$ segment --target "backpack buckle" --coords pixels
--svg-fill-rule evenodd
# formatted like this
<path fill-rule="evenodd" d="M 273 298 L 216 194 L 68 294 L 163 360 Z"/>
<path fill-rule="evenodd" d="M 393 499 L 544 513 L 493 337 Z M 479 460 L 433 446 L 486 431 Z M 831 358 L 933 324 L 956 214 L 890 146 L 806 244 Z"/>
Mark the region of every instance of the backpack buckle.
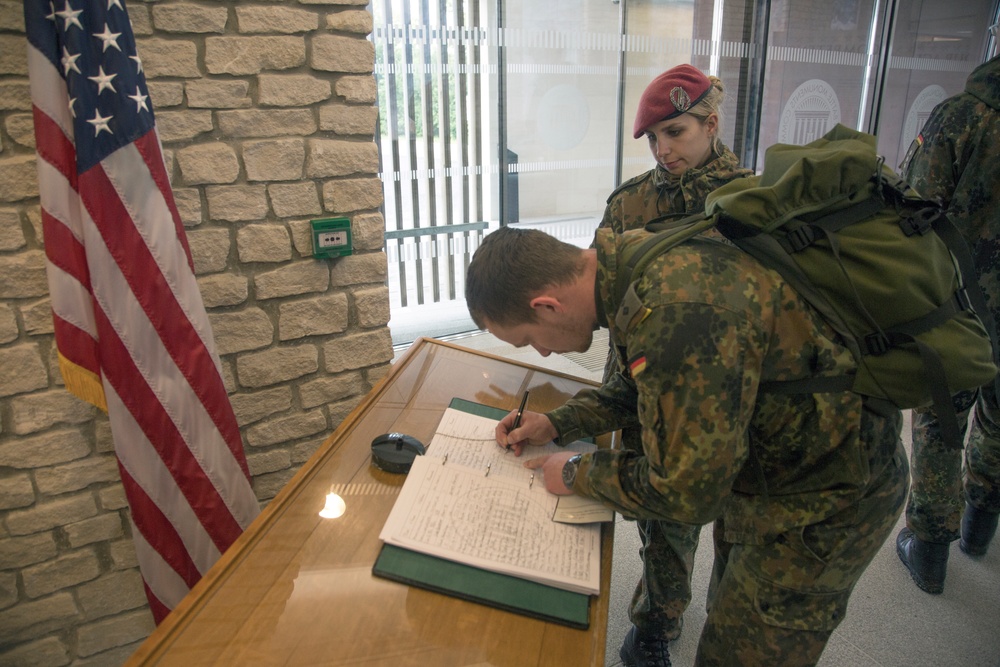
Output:
<path fill-rule="evenodd" d="M 899 224 L 905 235 L 909 237 L 916 234 L 923 235 L 927 233 L 932 227 L 933 223 L 940 217 L 941 213 L 940 209 L 933 207 L 926 207 L 916 211 L 910 215 L 901 217 Z"/>
<path fill-rule="evenodd" d="M 785 234 L 785 247 L 788 252 L 798 252 L 812 245 L 816 238 L 816 234 L 813 228 L 808 225 L 803 225 Z"/>
<path fill-rule="evenodd" d="M 885 354 L 890 350 L 891 344 L 887 336 L 881 332 L 877 332 L 866 335 L 864 339 L 865 352 L 870 355 L 879 356 Z"/>

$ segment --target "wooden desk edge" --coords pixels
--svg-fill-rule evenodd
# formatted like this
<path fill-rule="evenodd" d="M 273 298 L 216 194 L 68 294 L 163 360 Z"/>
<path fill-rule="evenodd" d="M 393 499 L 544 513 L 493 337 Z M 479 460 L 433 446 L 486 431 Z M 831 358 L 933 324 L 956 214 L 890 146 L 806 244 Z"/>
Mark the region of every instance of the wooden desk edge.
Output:
<path fill-rule="evenodd" d="M 416 339 L 385 376 L 378 381 L 341 423 L 325 440 L 248 527 L 173 610 L 126 661 L 123 667 L 134 667 L 162 657 L 172 640 L 194 621 L 196 614 L 207 602 L 212 591 L 221 585 L 229 571 L 239 564 L 250 548 L 266 534 L 266 529 L 291 500 L 296 489 L 317 472 L 340 431 L 355 425 L 371 404 L 382 395 L 392 379 L 404 371 L 421 346 L 431 344 L 474 353 L 481 356 L 593 386 L 600 386 L 593 381 L 499 356 L 431 338 L 420 337 Z M 602 531 L 602 559 L 608 565 L 602 569 L 601 591 L 609 591 L 614 522 Z M 610 595 L 606 594 L 592 599 L 591 618 L 607 618 Z M 596 629 L 599 649 L 606 644 L 606 627 Z M 599 655 L 602 664 L 605 656 Z"/>

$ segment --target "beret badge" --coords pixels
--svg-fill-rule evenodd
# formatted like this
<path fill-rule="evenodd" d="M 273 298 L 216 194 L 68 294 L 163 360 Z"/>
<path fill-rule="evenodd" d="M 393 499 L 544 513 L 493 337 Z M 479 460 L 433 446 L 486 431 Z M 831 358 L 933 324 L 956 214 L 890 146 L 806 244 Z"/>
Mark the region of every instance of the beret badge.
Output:
<path fill-rule="evenodd" d="M 679 86 L 676 86 L 670 91 L 669 96 L 671 102 L 677 111 L 682 113 L 688 111 L 691 105 L 691 98 L 683 88 Z"/>

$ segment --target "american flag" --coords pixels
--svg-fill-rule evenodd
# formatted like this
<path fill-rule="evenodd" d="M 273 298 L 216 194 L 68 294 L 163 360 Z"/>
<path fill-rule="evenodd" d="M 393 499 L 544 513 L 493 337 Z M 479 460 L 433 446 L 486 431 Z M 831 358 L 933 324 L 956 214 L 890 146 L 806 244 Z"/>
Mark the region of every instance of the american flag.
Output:
<path fill-rule="evenodd" d="M 194 275 L 191 254 L 168 181 L 149 95 L 123 0 L 28 0 L 24 2 L 39 184 L 49 284 L 60 367 L 68 390 L 108 412 L 123 485 L 130 507 L 134 542 L 154 620 L 159 623 L 259 513 L 235 416 L 227 396 L 209 323 Z"/>

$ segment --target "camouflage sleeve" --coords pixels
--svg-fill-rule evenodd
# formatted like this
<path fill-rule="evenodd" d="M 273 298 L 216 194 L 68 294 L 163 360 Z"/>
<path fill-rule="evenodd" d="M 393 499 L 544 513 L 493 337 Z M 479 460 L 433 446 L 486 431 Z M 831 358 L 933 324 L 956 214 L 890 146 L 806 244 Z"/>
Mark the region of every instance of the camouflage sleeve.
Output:
<path fill-rule="evenodd" d="M 909 149 L 902 165 L 902 176 L 924 199 L 936 201 L 947 206 L 951 200 L 959 174 L 956 171 L 958 167 L 955 141 L 958 137 L 956 125 L 962 124 L 962 119 L 957 116 L 949 100 L 936 107 Z"/>
<path fill-rule="evenodd" d="M 619 372 L 610 375 L 599 390 L 583 390 L 563 405 L 546 414 L 559 433 L 556 443 L 563 445 L 585 437 L 607 433 L 620 428 L 638 425 L 638 417 L 636 412 L 637 392 L 634 384 Z"/>
<path fill-rule="evenodd" d="M 599 499 L 627 517 L 670 520 L 699 525 L 716 519 L 748 454 L 748 427 L 752 417 L 767 337 L 741 314 L 699 302 L 658 306 L 628 334 L 628 352 L 638 392 L 638 413 L 642 426 L 643 454 L 619 450 L 603 450 L 583 458 L 574 488 L 578 493 Z"/>

